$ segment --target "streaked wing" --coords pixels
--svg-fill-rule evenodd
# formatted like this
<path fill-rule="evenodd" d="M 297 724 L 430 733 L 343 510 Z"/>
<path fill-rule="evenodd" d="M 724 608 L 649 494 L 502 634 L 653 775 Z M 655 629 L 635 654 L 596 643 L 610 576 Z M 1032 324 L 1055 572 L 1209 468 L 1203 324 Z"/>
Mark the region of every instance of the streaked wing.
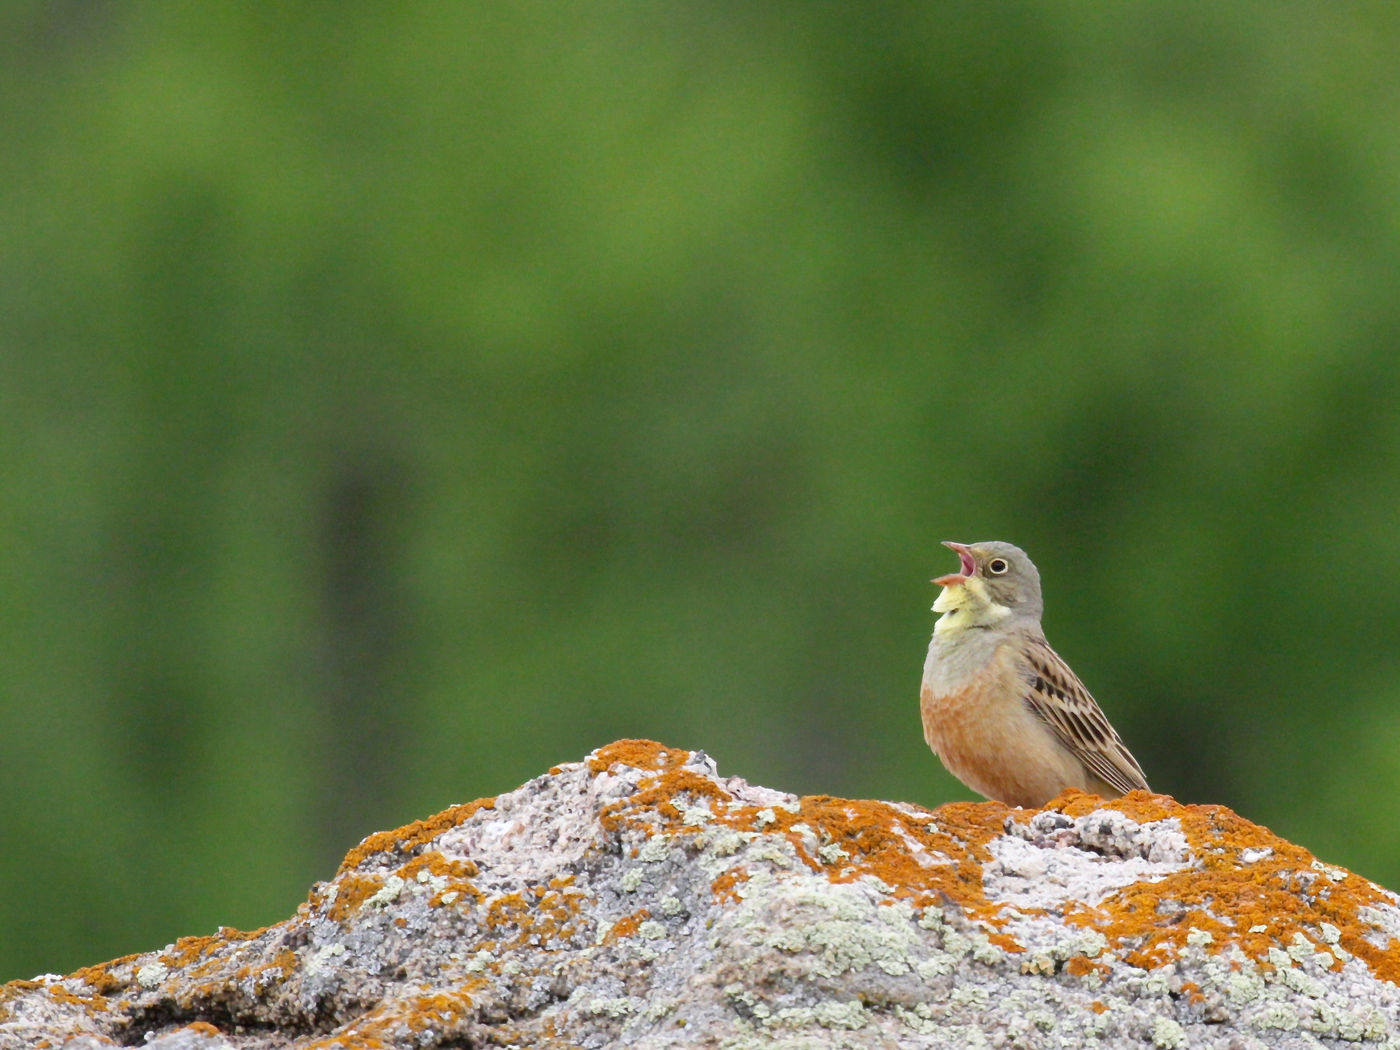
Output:
<path fill-rule="evenodd" d="M 1060 741 L 1097 777 L 1120 791 L 1148 788 L 1143 772 L 1091 695 L 1073 672 L 1043 638 L 1029 638 L 1023 650 L 1029 664 L 1030 687 L 1026 700 L 1035 713 L 1051 727 Z"/>

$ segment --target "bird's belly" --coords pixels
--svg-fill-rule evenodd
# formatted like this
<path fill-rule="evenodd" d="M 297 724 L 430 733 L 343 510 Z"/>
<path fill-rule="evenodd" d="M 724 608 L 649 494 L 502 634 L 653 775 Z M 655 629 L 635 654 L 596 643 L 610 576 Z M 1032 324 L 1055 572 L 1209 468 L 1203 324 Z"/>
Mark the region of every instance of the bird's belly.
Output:
<path fill-rule="evenodd" d="M 937 676 L 926 674 L 921 692 L 921 713 L 926 741 L 951 772 L 980 794 L 1014 805 L 1040 807 L 1067 787 L 1086 788 L 1084 767 L 1059 743 L 1052 731 L 1024 702 L 1026 686 L 1019 673 L 1011 646 L 999 650 L 980 670 L 955 686 L 942 685 Z"/>

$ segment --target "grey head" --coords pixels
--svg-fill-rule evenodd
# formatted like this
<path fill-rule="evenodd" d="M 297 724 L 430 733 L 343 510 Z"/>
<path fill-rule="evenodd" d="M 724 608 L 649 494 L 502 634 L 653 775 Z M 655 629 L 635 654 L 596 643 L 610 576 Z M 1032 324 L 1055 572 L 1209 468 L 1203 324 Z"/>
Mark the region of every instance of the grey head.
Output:
<path fill-rule="evenodd" d="M 951 577 L 942 577 L 934 583 L 959 582 L 955 577 L 980 579 L 992 601 L 1009 609 L 1019 617 L 1028 617 L 1039 620 L 1043 611 L 1040 577 L 1037 568 L 1025 552 L 1011 543 L 1000 541 L 986 541 L 968 544 L 945 541 L 944 544 L 959 555 L 962 572 Z"/>

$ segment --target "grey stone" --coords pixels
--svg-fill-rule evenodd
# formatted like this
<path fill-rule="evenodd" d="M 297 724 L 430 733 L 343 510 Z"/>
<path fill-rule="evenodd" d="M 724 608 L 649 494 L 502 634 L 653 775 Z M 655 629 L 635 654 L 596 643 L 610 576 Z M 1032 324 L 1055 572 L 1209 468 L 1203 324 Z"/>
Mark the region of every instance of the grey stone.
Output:
<path fill-rule="evenodd" d="M 1400 1045 L 1400 902 L 1394 894 L 1313 856 L 1221 807 L 1185 806 L 1139 792 L 1110 803 L 1072 792 L 1039 812 L 960 802 L 929 811 L 912 805 L 788 795 L 719 776 L 707 755 L 624 740 L 504 793 L 365 840 L 289 920 L 260 931 L 185 938 L 159 951 L 0 987 L 0 1047 L 138 1045 L 163 1050 L 233 1050 L 237 1048 L 465 1047 L 964 1048 L 993 1047 L 1298 1048 Z"/>

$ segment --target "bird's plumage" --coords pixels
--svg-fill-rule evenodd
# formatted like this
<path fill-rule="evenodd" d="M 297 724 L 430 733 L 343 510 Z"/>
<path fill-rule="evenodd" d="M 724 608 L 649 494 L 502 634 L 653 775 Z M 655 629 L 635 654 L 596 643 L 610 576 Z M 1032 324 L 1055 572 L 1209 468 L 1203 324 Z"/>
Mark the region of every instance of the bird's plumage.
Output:
<path fill-rule="evenodd" d="M 979 793 L 1016 805 L 1040 806 L 1069 786 L 1111 797 L 1147 786 L 1144 774 L 1087 689 L 1045 639 L 1040 623 L 1042 605 L 1039 573 L 1024 552 L 1010 544 L 995 541 L 970 545 L 946 544 L 960 555 L 963 571 L 936 580 L 944 589 L 934 608 L 943 614 L 936 626 L 925 665 L 921 694 L 921 710 L 926 740 L 952 772 Z"/>
<path fill-rule="evenodd" d="M 1026 701 L 1038 716 L 1050 726 L 1059 740 L 1089 771 L 1120 792 L 1148 788 L 1144 773 L 1085 686 L 1042 636 L 1028 639 L 1023 651 L 1034 677 L 1026 694 Z"/>

